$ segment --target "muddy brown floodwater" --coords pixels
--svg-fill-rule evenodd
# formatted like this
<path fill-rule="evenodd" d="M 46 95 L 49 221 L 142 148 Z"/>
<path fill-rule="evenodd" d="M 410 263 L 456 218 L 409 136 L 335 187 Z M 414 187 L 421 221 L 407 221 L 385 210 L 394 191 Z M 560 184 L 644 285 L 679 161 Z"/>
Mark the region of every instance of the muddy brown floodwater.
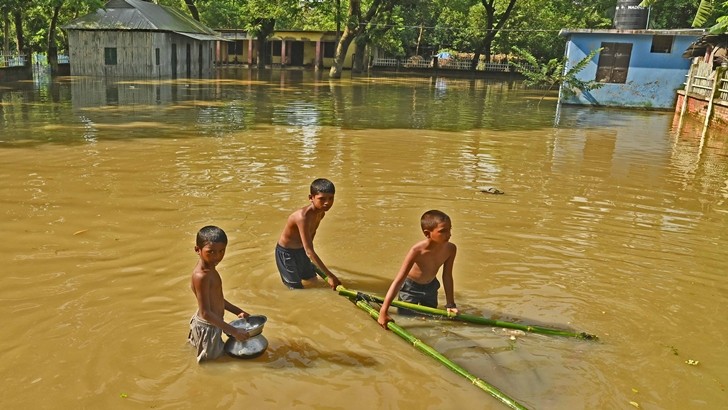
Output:
<path fill-rule="evenodd" d="M 418 218 L 426 209 L 438 208 L 451 215 L 458 253 L 454 268 L 456 300 L 461 311 L 498 319 L 598 334 L 598 342 L 535 334 L 515 335 L 498 328 L 451 322 L 395 317 L 396 322 L 464 368 L 530 409 L 713 409 L 726 406 L 728 303 L 728 136 L 724 133 L 700 134 L 698 124 L 675 125 L 672 113 L 557 107 L 552 95 L 540 102 L 541 93 L 508 81 L 374 76 L 333 81 L 307 72 L 226 70 L 213 80 L 144 82 L 67 79 L 0 87 L 0 227 L 4 237 L 1 303 L 2 315 L 2 408 L 207 408 L 500 409 L 501 403 L 386 330 L 345 299 L 325 287 L 290 292 L 280 282 L 272 253 L 287 213 L 306 204 L 309 182 L 323 176 L 337 184 L 336 201 L 316 236 L 316 250 L 348 288 L 384 295 L 410 245 L 422 237 Z M 207 223 L 223 227 L 231 239 L 220 269 L 227 298 L 250 312 L 268 316 L 264 334 L 271 345 L 263 355 L 250 361 L 228 358 L 198 366 L 186 338 L 195 300 L 189 288 L 195 232 Z M 481 192 L 491 187 L 506 192 L 502 196 Z"/>

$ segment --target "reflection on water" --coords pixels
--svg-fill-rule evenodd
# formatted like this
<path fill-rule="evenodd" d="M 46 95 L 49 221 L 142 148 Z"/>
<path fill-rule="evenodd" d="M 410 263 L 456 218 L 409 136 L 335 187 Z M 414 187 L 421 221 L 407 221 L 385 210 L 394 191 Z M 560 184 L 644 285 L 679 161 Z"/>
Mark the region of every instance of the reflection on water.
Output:
<path fill-rule="evenodd" d="M 423 210 L 436 207 L 450 214 L 459 251 L 455 266 L 456 298 L 461 310 L 494 318 L 596 333 L 601 342 L 587 342 L 444 321 L 397 318 L 397 322 L 462 366 L 530 408 L 632 408 L 716 408 L 725 403 L 726 258 L 728 253 L 728 139 L 688 121 L 677 128 L 672 113 L 562 107 L 555 126 L 555 101 L 514 82 L 447 78 L 355 77 L 332 82 L 324 75 L 301 71 L 253 71 L 229 69 L 213 81 L 110 81 L 69 78 L 45 84 L 13 84 L 0 87 L 0 177 L 3 193 L 1 228 L 8 240 L 2 254 L 8 262 L 0 304 L 6 315 L 2 380 L 10 394 L 2 399 L 5 408 L 118 407 L 133 403 L 145 407 L 189 408 L 198 407 L 322 408 L 501 408 L 501 404 L 383 329 L 346 300 L 325 288 L 294 292 L 282 287 L 273 260 L 273 246 L 288 212 L 306 203 L 310 180 L 325 175 L 337 184 L 336 206 L 328 214 L 317 235 L 317 250 L 350 289 L 384 294 L 409 246 L 421 238 L 418 219 Z M 184 339 L 194 301 L 187 282 L 196 257 L 192 249 L 194 233 L 205 224 L 218 224 L 231 238 L 221 269 L 227 298 L 250 312 L 268 315 L 265 333 L 270 345 L 264 356 L 248 361 L 228 358 L 199 367 Z M 486 193 L 489 186 L 506 192 L 502 196 Z"/>

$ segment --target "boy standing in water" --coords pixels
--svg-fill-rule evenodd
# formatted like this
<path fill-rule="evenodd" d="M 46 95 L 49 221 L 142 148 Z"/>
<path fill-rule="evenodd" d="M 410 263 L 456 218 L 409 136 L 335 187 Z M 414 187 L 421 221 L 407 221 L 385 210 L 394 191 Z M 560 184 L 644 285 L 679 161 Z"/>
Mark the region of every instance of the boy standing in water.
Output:
<path fill-rule="evenodd" d="M 310 204 L 290 214 L 276 246 L 275 253 L 276 262 L 283 284 L 292 289 L 303 289 L 303 280 L 308 281 L 316 279 L 315 266 L 324 272 L 327 277 L 328 284 L 334 289 L 341 284 L 339 280 L 326 266 L 314 250 L 313 241 L 318 227 L 326 212 L 332 207 L 334 202 L 335 188 L 333 183 L 326 179 L 321 178 L 313 181 L 310 188 L 309 200 Z"/>
<path fill-rule="evenodd" d="M 223 332 L 241 341 L 250 337 L 245 330 L 233 327 L 224 320 L 225 309 L 241 318 L 247 318 L 249 314 L 226 300 L 223 295 L 221 277 L 216 268 L 224 256 L 228 239 L 224 231 L 216 226 L 205 226 L 197 233 L 195 251 L 200 257 L 193 271 L 191 281 L 191 287 L 197 301 L 198 307 L 197 312 L 191 317 L 188 341 L 197 348 L 197 362 L 218 358 L 223 354 L 224 344 L 221 337 Z"/>
<path fill-rule="evenodd" d="M 452 271 L 457 249 L 455 244 L 449 242 L 452 227 L 450 217 L 439 210 L 431 210 L 424 213 L 421 218 L 421 228 L 426 238 L 412 246 L 405 258 L 400 269 L 391 285 L 381 306 L 378 321 L 380 325 L 387 329 L 387 322 L 393 321 L 387 311 L 398 292 L 400 301 L 436 308 L 437 304 L 438 291 L 440 284 L 436 277 L 439 269 L 443 265 L 442 279 L 446 298 L 446 308 L 448 312 L 457 313 L 453 292 L 453 278 Z"/>

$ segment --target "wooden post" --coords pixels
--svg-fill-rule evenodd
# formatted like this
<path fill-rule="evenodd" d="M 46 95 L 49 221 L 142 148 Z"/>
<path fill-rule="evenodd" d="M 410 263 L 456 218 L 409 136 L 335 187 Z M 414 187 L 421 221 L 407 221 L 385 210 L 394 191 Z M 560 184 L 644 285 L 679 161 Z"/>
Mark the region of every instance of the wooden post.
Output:
<path fill-rule="evenodd" d="M 713 109 L 714 101 L 716 99 L 720 86 L 722 75 L 725 69 L 724 67 L 719 67 L 714 70 L 713 84 L 711 92 L 709 97 L 707 110 L 705 116 L 704 128 L 704 132 L 708 128 Z"/>
<path fill-rule="evenodd" d="M 320 39 L 316 41 L 315 54 L 315 61 L 314 65 L 316 70 L 318 70 L 322 68 L 322 43 Z"/>
<path fill-rule="evenodd" d="M 248 39 L 248 56 L 247 60 L 249 68 L 253 63 L 253 39 L 254 38 L 250 37 Z"/>
<path fill-rule="evenodd" d="M 687 106 L 688 96 L 691 90 L 691 88 L 696 69 L 697 69 L 697 64 L 693 63 L 690 67 L 688 74 L 688 78 L 686 84 L 684 92 L 684 96 L 681 108 L 680 115 L 680 120 L 682 120 L 684 114 Z"/>

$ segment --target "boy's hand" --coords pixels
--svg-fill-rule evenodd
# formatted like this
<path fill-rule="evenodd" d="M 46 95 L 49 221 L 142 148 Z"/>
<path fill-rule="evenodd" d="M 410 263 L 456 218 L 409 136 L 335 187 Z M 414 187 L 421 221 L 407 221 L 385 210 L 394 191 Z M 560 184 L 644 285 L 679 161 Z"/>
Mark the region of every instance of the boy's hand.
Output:
<path fill-rule="evenodd" d="M 235 328 L 235 332 L 232 336 L 236 339 L 240 341 L 243 341 L 249 339 L 250 337 L 248 332 L 244 330 L 239 328 Z"/>
<path fill-rule="evenodd" d="M 330 287 L 334 290 L 336 290 L 336 287 L 340 285 L 341 285 L 341 283 L 337 277 L 332 274 L 329 274 L 327 277 L 327 281 Z"/>
<path fill-rule="evenodd" d="M 383 328 L 388 330 L 387 323 L 390 322 L 394 322 L 394 320 L 385 313 L 386 314 L 382 314 L 380 313 L 378 320 L 378 322 Z"/>
<path fill-rule="evenodd" d="M 251 315 L 250 314 L 244 311 L 241 312 L 241 313 L 237 315 L 237 317 L 242 318 L 247 318 Z"/>

